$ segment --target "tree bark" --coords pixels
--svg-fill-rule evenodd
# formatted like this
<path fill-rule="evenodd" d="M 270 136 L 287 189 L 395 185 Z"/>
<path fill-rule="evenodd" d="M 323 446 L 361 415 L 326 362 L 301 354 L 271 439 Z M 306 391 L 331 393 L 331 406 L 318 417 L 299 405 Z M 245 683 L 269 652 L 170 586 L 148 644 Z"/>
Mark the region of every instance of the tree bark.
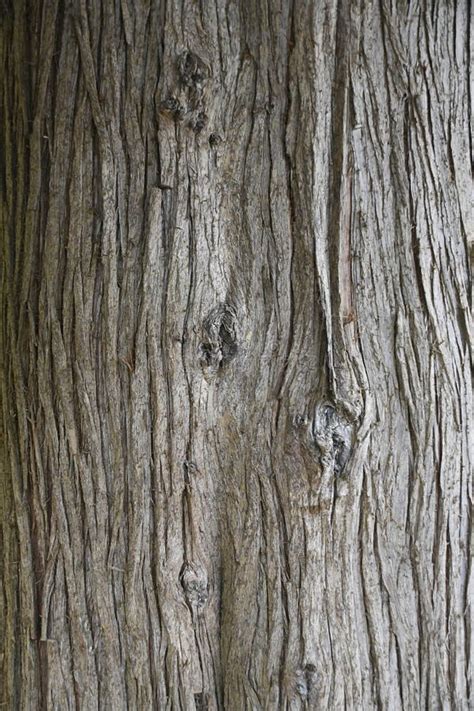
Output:
<path fill-rule="evenodd" d="M 209 2 L 185 0 L 3 0 L 1 6 L 2 128 L 1 399 L 1 700 L 7 709 L 29 709 L 468 709 L 472 678 L 471 412 L 468 236 L 473 234 L 469 68 L 471 8 L 470 1 L 346 0 L 236 0 Z"/>

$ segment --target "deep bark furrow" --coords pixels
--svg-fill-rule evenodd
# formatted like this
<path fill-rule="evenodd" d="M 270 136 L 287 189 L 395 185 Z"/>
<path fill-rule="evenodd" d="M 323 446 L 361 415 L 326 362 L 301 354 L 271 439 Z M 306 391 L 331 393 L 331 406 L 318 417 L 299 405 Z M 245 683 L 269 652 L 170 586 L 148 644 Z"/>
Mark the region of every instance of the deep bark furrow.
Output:
<path fill-rule="evenodd" d="M 135 709 L 468 708 L 472 670 L 471 480 L 470 297 L 468 238 L 473 228 L 469 69 L 471 3 L 429 3 L 255 0 L 236 2 L 21 2 L 3 3 L 0 34 L 2 183 L 0 495 L 0 646 L 1 702 L 8 708 Z"/>

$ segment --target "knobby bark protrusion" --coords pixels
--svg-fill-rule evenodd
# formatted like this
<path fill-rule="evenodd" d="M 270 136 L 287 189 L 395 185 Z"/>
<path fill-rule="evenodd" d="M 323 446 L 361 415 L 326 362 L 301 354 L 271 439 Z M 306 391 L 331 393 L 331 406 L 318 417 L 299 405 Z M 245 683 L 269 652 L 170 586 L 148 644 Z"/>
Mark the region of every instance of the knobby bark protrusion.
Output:
<path fill-rule="evenodd" d="M 200 345 L 200 361 L 202 366 L 210 372 L 215 372 L 220 368 L 224 367 L 236 354 L 238 349 L 237 342 L 237 317 L 235 309 L 226 303 L 215 307 L 204 320 L 202 328 L 203 334 L 203 339 Z"/>
<path fill-rule="evenodd" d="M 321 461 L 323 466 L 330 466 L 333 470 L 336 477 L 342 475 L 348 462 L 353 442 L 353 432 L 354 426 L 332 405 L 328 403 L 324 403 L 316 408 L 312 425 L 312 434 L 315 445 L 318 449 L 321 455 Z"/>

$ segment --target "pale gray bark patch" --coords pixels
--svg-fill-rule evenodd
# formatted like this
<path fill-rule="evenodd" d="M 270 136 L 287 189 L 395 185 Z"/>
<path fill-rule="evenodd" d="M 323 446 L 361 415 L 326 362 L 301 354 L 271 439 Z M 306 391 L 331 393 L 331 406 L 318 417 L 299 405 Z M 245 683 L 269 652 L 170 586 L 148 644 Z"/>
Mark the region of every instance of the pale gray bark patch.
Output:
<path fill-rule="evenodd" d="M 0 703 L 11 709 L 416 709 L 468 709 L 472 700 L 472 413 L 469 249 L 474 231 L 470 70 L 472 9 L 469 2 L 239 0 L 211 2 L 14 0 L 0 9 L 2 204 L 0 371 Z"/>

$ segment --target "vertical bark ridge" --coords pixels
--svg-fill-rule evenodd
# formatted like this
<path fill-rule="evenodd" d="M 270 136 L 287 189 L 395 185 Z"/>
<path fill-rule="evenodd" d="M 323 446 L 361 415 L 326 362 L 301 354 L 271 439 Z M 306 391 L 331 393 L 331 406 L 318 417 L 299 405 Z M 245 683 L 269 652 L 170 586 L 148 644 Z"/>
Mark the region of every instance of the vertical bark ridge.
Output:
<path fill-rule="evenodd" d="M 446 2 L 430 13 L 425 3 L 259 1 L 202 3 L 184 2 L 3 3 L 0 52 L 2 69 L 1 457 L 1 703 L 13 708 L 108 708 L 245 709 L 466 707 L 471 681 L 470 473 L 469 296 L 467 239 L 472 230 L 472 180 L 465 161 L 470 148 L 468 4 Z"/>

